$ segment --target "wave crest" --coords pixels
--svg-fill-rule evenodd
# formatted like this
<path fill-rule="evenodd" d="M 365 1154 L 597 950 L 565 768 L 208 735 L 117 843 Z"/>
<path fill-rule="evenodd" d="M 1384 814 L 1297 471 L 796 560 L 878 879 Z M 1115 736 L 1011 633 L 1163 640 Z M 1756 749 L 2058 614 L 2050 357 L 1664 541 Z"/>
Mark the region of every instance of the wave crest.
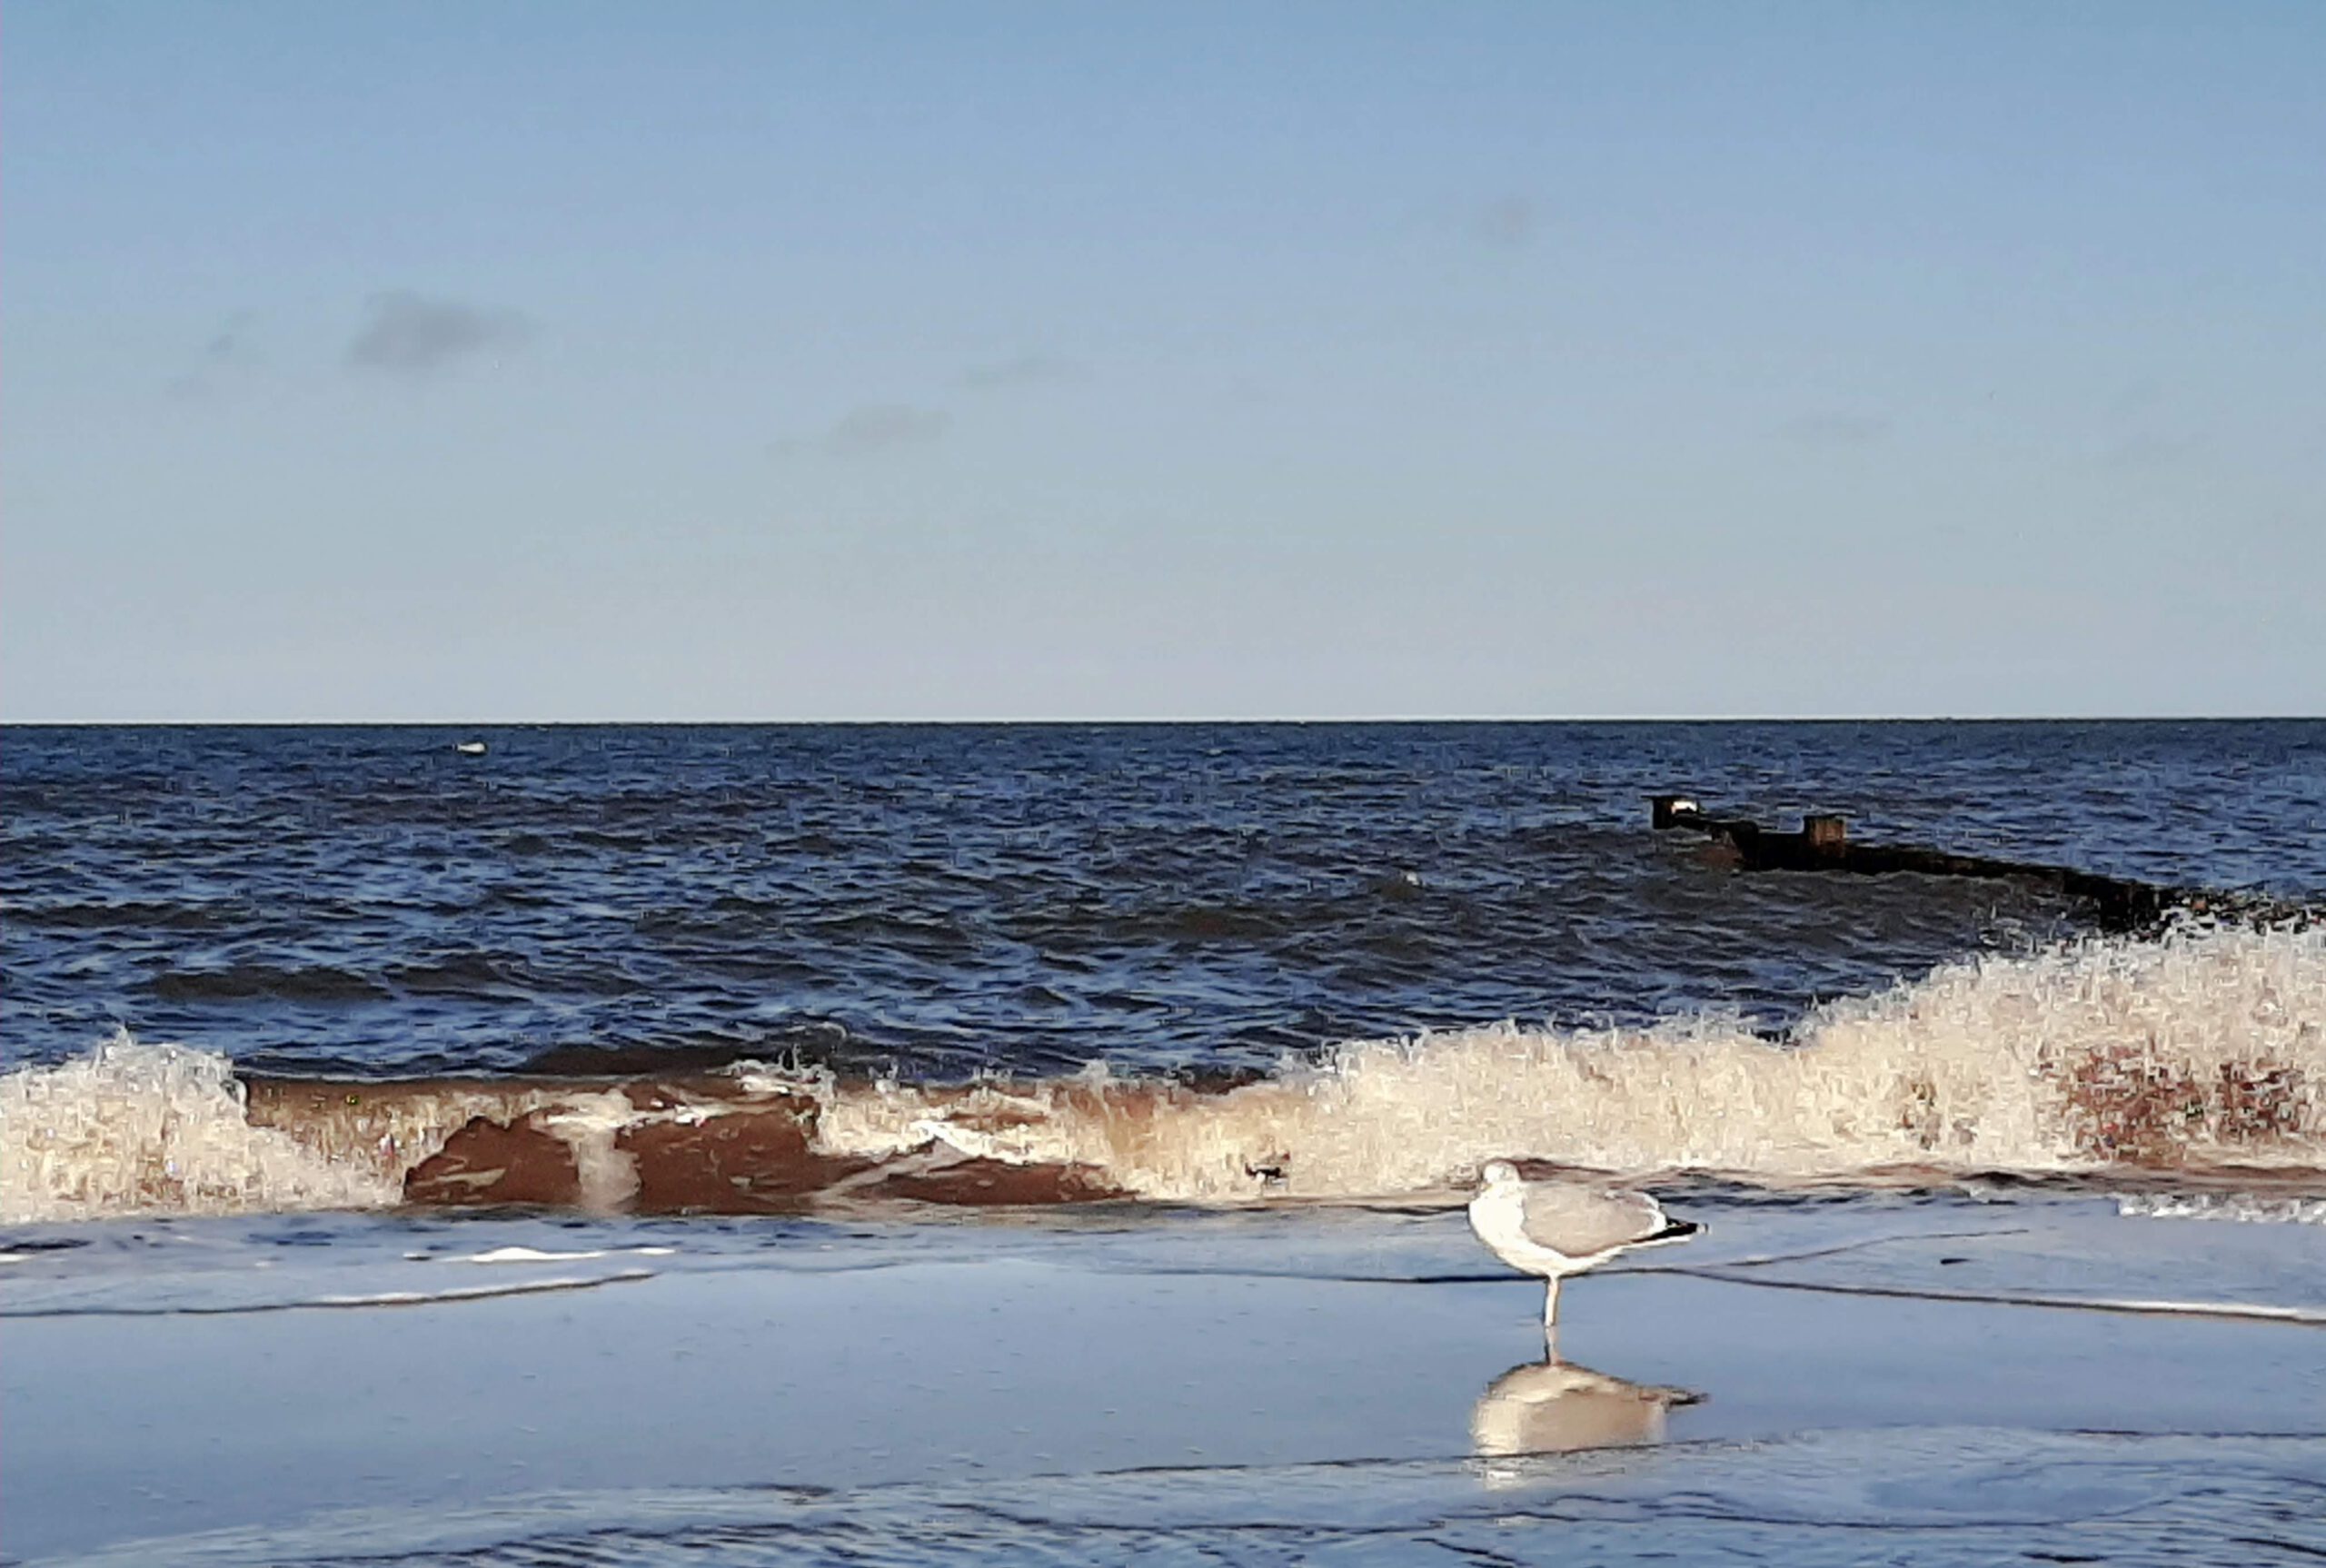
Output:
<path fill-rule="evenodd" d="M 1830 1004 L 1811 1016 L 1789 1044 L 1774 1045 L 1731 1023 L 1697 1017 L 1647 1030 L 1534 1031 L 1507 1025 L 1341 1046 L 1324 1060 L 1214 1097 L 1081 1083 L 981 1091 L 959 1109 L 901 1090 L 828 1115 L 824 1133 L 870 1150 L 900 1146 L 913 1123 L 933 1121 L 949 1142 L 989 1157 L 1093 1165 L 1143 1196 L 1205 1200 L 1259 1196 L 1345 1197 L 1402 1195 L 1464 1180 L 1489 1157 L 1527 1157 L 1637 1175 L 1695 1169 L 1751 1179 L 1839 1177 L 1894 1166 L 2041 1172 L 2112 1165 L 2317 1166 L 2326 1150 L 2326 931 L 2184 928 L 2152 941 L 2093 941 L 2043 954 L 1953 965 L 1877 996 Z"/>
<path fill-rule="evenodd" d="M 287 1132 L 253 1125 L 246 1116 L 246 1093 L 224 1057 L 179 1045 L 135 1043 L 125 1031 L 84 1057 L 55 1066 L 20 1068 L 0 1077 L 0 1222 L 15 1224 L 139 1212 L 219 1214 L 289 1209 L 370 1207 L 396 1201 L 401 1184 L 374 1166 L 332 1157 Z"/>
<path fill-rule="evenodd" d="M 1645 1030 L 1568 1031 L 1496 1026 L 1356 1043 L 1224 1091 L 1088 1072 L 1068 1078 L 949 1087 L 855 1082 L 743 1063 L 714 1073 L 346 1085 L 270 1083 L 253 1098 L 216 1056 L 118 1041 L 84 1061 L 0 1077 L 0 1221 L 161 1208 L 182 1212 L 427 1202 L 528 1202 L 594 1208 L 768 1210 L 844 1196 L 968 1203 L 1061 1201 L 1110 1196 L 1198 1202 L 1416 1196 L 1464 1184 L 1486 1158 L 1528 1158 L 1642 1176 L 1691 1170 L 1763 1183 L 1874 1178 L 1887 1171 L 2046 1173 L 2133 1166 L 2169 1173 L 2265 1168 L 2288 1176 L 2326 1175 L 2326 929 L 2185 927 L 2149 940 L 2110 939 L 1951 966 L 1875 996 L 1827 1004 L 1776 1045 L 1728 1020 L 1698 1017 Z"/>

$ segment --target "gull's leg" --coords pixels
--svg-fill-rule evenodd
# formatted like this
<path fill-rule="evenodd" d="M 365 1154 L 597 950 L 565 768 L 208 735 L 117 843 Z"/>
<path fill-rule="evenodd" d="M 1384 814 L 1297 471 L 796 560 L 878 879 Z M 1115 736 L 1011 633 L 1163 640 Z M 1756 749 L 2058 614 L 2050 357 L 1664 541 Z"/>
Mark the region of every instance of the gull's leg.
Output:
<path fill-rule="evenodd" d="M 1546 1277 L 1546 1302 L 1544 1313 L 1544 1330 L 1547 1360 L 1556 1360 L 1556 1314 L 1560 1282 L 1559 1276 L 1554 1275 Z"/>

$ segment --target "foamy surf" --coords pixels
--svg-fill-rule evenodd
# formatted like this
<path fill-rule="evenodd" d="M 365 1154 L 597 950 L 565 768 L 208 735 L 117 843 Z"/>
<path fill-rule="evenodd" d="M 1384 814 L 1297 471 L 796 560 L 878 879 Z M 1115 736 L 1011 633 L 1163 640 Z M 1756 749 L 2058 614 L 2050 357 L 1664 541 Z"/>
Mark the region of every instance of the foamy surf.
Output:
<path fill-rule="evenodd" d="M 446 1258 L 441 1261 L 475 1265 L 519 1265 L 598 1260 L 612 1255 L 663 1257 L 674 1255 L 675 1247 L 651 1245 L 612 1249 L 599 1248 L 573 1250 L 543 1249 L 526 1245 L 508 1245 L 469 1255 Z"/>
<path fill-rule="evenodd" d="M 181 1046 L 137 1043 L 124 1032 L 84 1057 L 55 1066 L 20 1068 L 0 1077 L 0 1222 L 18 1224 L 117 1214 L 220 1214 L 384 1206 L 401 1198 L 401 1183 L 376 1163 L 346 1159 L 283 1130 L 253 1125 L 246 1115 L 246 1091 L 224 1057 Z"/>
<path fill-rule="evenodd" d="M 1200 1203 L 1442 1196 L 1491 1157 L 1529 1158 L 1645 1177 L 1692 1170 L 1756 1183 L 1874 1180 L 1888 1173 L 2253 1170 L 2299 1181 L 2326 1169 L 2326 929 L 2191 928 L 2148 940 L 2109 939 L 1944 967 L 1913 983 L 1819 1008 L 1782 1045 L 1719 1018 L 1692 1017 L 1645 1030 L 1526 1029 L 1510 1024 L 1347 1045 L 1224 1093 L 1101 1075 L 956 1087 L 855 1082 L 745 1064 L 722 1072 L 611 1079 L 464 1079 L 375 1084 L 237 1080 L 224 1057 L 183 1047 L 114 1041 L 84 1059 L 0 1077 L 0 1221 L 17 1223 L 118 1214 L 528 1203 L 601 1212 L 752 1212 L 873 1199 L 986 1205 L 1121 1197 Z"/>
<path fill-rule="evenodd" d="M 0 1318 L 30 1319 L 55 1317 L 220 1317 L 273 1313 L 450 1305 L 522 1296 L 591 1290 L 612 1285 L 638 1283 L 656 1277 L 651 1269 L 630 1269 L 610 1274 L 517 1280 L 479 1285 L 316 1295 L 293 1298 L 215 1304 L 199 1303 L 129 1305 L 75 1301 L 57 1305 L 12 1305 L 0 1312 Z"/>
<path fill-rule="evenodd" d="M 2117 1200 L 2122 1216 L 2168 1219 L 2195 1219 L 2251 1224 L 2291 1224 L 2326 1226 L 2326 1198 L 2276 1196 L 2241 1193 L 2219 1194 L 2127 1194 Z"/>

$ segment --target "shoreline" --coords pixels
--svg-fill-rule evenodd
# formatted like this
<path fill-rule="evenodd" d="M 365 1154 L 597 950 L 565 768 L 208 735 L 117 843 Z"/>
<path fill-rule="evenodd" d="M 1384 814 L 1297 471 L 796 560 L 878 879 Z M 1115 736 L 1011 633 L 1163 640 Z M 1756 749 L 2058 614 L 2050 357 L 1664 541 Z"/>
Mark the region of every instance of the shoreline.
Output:
<path fill-rule="evenodd" d="M 2326 1277 L 2320 1227 L 2114 1220 L 2070 1204 L 2032 1233 L 2006 1204 L 1967 1236 L 1906 1202 L 1884 1210 L 1922 1233 L 1871 1236 L 1854 1256 L 1754 1263 L 1833 1219 L 1827 1207 L 1723 1217 L 1732 1245 L 1706 1265 L 1770 1274 L 1755 1281 L 1645 1269 L 1590 1275 L 1570 1288 L 1559 1348 L 1583 1380 L 1542 1373 L 1538 1286 L 1524 1278 L 1418 1284 L 1434 1259 L 1476 1258 L 1454 1216 L 1335 1225 L 1189 1222 L 1184 1232 L 827 1226 L 785 1231 L 784 1266 L 748 1251 L 686 1259 L 684 1223 L 610 1222 L 586 1239 L 680 1247 L 671 1259 L 590 1246 L 565 1259 L 536 1249 L 511 1277 L 577 1277 L 575 1287 L 318 1312 L 244 1309 L 167 1321 L 78 1313 L 10 1321 L 0 1451 L 10 1493 L 0 1547 L 25 1558 L 231 1529 L 273 1538 L 343 1510 L 386 1511 L 412 1530 L 446 1512 L 513 1507 L 512 1499 L 732 1488 L 867 1489 L 1023 1482 L 1189 1466 L 1204 1471 L 1363 1463 L 1469 1464 L 1455 1492 L 1492 1484 L 1476 1464 L 1526 1450 L 1656 1442 L 1721 1445 L 1886 1431 L 2262 1434 L 2326 1440 L 2326 1359 L 2310 1325 L 2028 1308 L 1986 1301 L 1909 1299 L 1885 1286 L 1899 1270 L 2067 1268 L 2098 1293 L 2129 1268 L 2188 1278 L 2259 1270 L 2296 1292 Z M 420 1273 L 453 1290 L 480 1284 L 452 1267 L 512 1256 L 490 1244 L 562 1229 L 552 1222 L 381 1220 L 332 1246 L 227 1248 L 234 1289 L 339 1292 Z M 1813 1295 L 1780 1285 L 1848 1265 L 1860 1288 Z M 2058 1264 L 2059 1238 L 2089 1235 L 2118 1249 Z M 151 1296 L 156 1275 L 130 1262 L 123 1285 Z M 1326 1271 L 1367 1263 L 1398 1277 L 1338 1277 Z M 410 1240 L 453 1249 L 413 1263 Z M 748 1247 L 753 1221 L 719 1226 Z"/>

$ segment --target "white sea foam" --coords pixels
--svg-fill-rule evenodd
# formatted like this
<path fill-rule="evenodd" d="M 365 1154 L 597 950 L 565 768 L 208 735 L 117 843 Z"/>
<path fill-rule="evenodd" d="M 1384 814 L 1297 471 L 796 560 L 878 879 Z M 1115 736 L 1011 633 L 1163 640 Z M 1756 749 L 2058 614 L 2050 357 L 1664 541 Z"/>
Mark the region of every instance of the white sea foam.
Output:
<path fill-rule="evenodd" d="M 676 1248 L 663 1245 L 644 1245 L 634 1247 L 608 1249 L 548 1250 L 523 1245 L 508 1245 L 472 1255 L 450 1258 L 443 1260 L 478 1265 L 529 1264 L 591 1260 L 613 1256 L 666 1256 L 674 1255 Z"/>
<path fill-rule="evenodd" d="M 448 1305 L 512 1296 L 586 1290 L 616 1284 L 635 1283 L 655 1277 L 651 1270 L 633 1269 L 609 1275 L 518 1280 L 482 1285 L 452 1287 L 432 1290 L 400 1290 L 319 1295 L 308 1300 L 272 1305 L 260 1310 L 294 1310 L 302 1308 L 362 1308 L 366 1307 Z"/>
<path fill-rule="evenodd" d="M 1911 985 L 1823 1007 L 1782 1047 L 1722 1022 L 1690 1018 L 1649 1030 L 1534 1031 L 1507 1025 L 1355 1045 L 1222 1096 L 1069 1083 L 986 1091 L 949 1102 L 908 1088 L 854 1097 L 827 1110 L 820 1135 L 835 1150 L 884 1151 L 924 1136 L 930 1121 L 958 1124 L 945 1140 L 997 1158 L 1094 1166 L 1130 1191 L 1159 1198 L 1342 1197 L 1417 1192 L 1466 1179 L 1489 1157 L 1527 1156 L 1631 1173 L 1705 1169 L 1755 1179 L 1815 1179 L 1894 1166 L 2044 1172 L 2130 1163 L 2172 1166 L 2225 1163 L 2318 1168 L 2326 1154 L 2326 930 L 2183 929 L 2152 941 L 2096 940 L 2046 953 L 1951 965 Z"/>
<path fill-rule="evenodd" d="M 224 1057 L 178 1047 L 115 1041 L 84 1060 L 0 1075 L 0 1224 L 138 1212 L 222 1212 L 377 1206 L 400 1200 L 403 1176 L 472 1117 L 532 1126 L 572 1150 L 581 1206 L 615 1211 L 638 1191 L 634 1161 L 617 1139 L 651 1121 L 694 1127 L 737 1112 L 797 1107 L 818 1155 L 886 1161 L 910 1155 L 1084 1167 L 1123 1192 L 1162 1200 L 1345 1199 L 1445 1192 L 1494 1157 L 1531 1157 L 1635 1175 L 1700 1169 L 1764 1182 L 1854 1178 L 1889 1167 L 2043 1173 L 2134 1165 L 2162 1170 L 2247 1166 L 2326 1173 L 2326 930 L 2184 928 L 2152 940 L 2110 939 L 1951 966 L 1881 994 L 1825 1006 L 1781 1046 L 1710 1017 L 1651 1028 L 1582 1031 L 1491 1027 L 1348 1045 L 1225 1094 L 1090 1072 L 1039 1083 L 952 1088 L 838 1083 L 823 1072 L 743 1067 L 717 1095 L 671 1089 L 643 1107 L 607 1084 L 474 1080 L 275 1098 L 256 1127 Z"/>
<path fill-rule="evenodd" d="M 283 1132 L 253 1126 L 244 1117 L 244 1091 L 224 1057 L 175 1045 L 136 1043 L 124 1033 L 85 1057 L 52 1067 L 25 1067 L 0 1076 L 0 1223 L 26 1223 L 144 1212 L 202 1214 L 373 1206 L 394 1201 L 401 1189 L 374 1166 L 330 1159 Z"/>
<path fill-rule="evenodd" d="M 2326 1225 L 2326 1198 L 2263 1196 L 2251 1194 L 2142 1194 L 2121 1196 L 2117 1200 L 2119 1214 L 2128 1217 L 2216 1220 L 2242 1223 Z"/>

